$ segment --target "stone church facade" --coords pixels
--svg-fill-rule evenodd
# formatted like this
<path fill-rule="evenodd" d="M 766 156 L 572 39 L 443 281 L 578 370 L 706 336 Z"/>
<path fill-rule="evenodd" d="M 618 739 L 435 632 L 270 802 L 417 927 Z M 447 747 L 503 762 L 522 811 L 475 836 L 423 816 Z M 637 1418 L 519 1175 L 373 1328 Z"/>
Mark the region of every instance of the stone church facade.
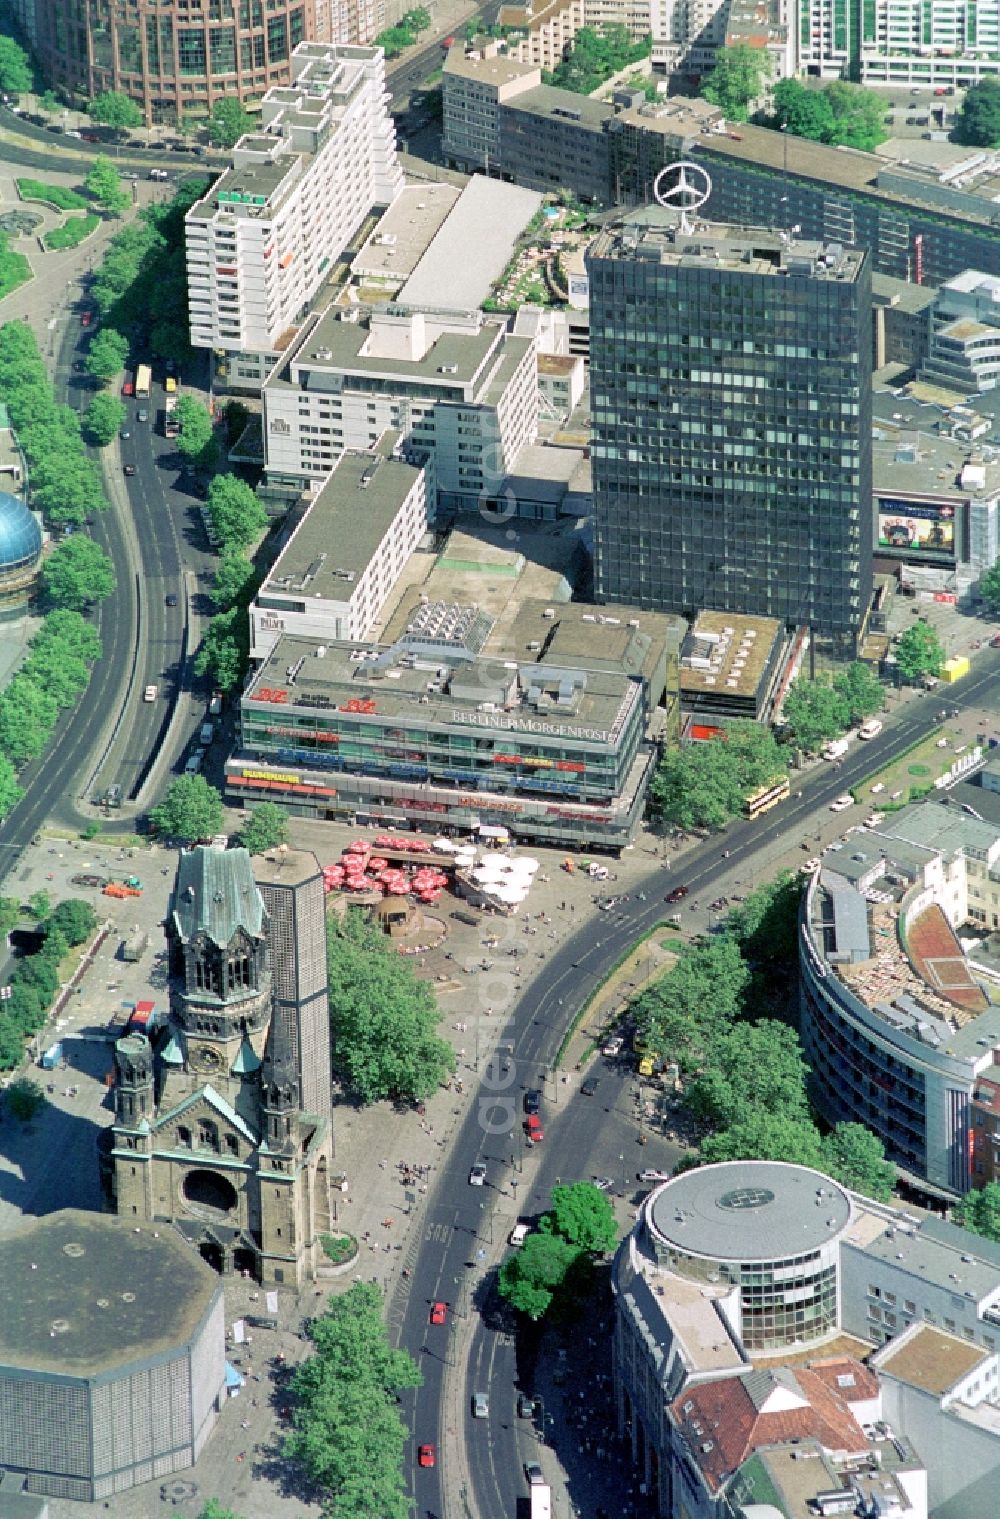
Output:
<path fill-rule="evenodd" d="M 168 927 L 172 992 L 169 1025 L 158 1034 L 129 1033 L 115 1045 L 115 1117 L 107 1166 L 116 1211 L 124 1218 L 172 1223 L 218 1271 L 246 1271 L 265 1285 L 299 1286 L 313 1275 L 322 1253 L 319 1236 L 329 1230 L 332 1141 L 329 1108 L 316 1114 L 303 1111 L 297 1055 L 283 1020 L 275 1017 L 268 915 L 246 850 L 198 847 L 181 855 Z"/>

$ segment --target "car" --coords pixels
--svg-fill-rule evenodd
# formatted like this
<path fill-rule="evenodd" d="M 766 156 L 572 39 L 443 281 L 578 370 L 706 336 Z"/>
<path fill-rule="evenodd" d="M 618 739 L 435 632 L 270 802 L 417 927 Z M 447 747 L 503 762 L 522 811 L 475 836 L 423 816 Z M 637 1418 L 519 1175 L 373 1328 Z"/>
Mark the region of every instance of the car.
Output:
<path fill-rule="evenodd" d="M 122 397 L 134 397 L 134 382 L 126 380 L 122 386 Z"/>
<path fill-rule="evenodd" d="M 436 1301 L 432 1303 L 429 1322 L 433 1325 L 445 1325 L 447 1318 L 447 1304 L 442 1301 Z"/>
<path fill-rule="evenodd" d="M 540 1117 L 536 1115 L 528 1115 L 525 1120 L 524 1126 L 528 1143 L 535 1144 L 541 1143 L 544 1139 L 544 1132 Z"/>
<path fill-rule="evenodd" d="M 75 129 L 67 129 L 65 133 L 68 137 L 73 138 L 78 140 L 82 140 L 82 135 L 80 131 Z"/>
<path fill-rule="evenodd" d="M 122 440 L 128 440 L 131 436 L 130 430 L 126 428 L 122 428 L 119 433 L 119 438 Z"/>
<path fill-rule="evenodd" d="M 517 1402 L 517 1411 L 518 1417 L 525 1418 L 533 1418 L 536 1411 L 536 1403 L 534 1397 L 525 1393 L 521 1393 L 518 1397 Z"/>
<path fill-rule="evenodd" d="M 165 605 L 168 607 L 175 607 L 178 603 L 178 597 L 176 593 L 168 593 L 165 597 Z"/>
<path fill-rule="evenodd" d="M 60 123 L 51 123 L 45 122 L 45 130 L 54 134 L 62 134 L 63 129 Z"/>
<path fill-rule="evenodd" d="M 469 1185 L 480 1187 L 485 1186 L 487 1172 L 485 1166 L 479 1163 L 473 1165 L 470 1171 L 468 1179 Z"/>
<path fill-rule="evenodd" d="M 606 1192 L 613 1190 L 615 1185 L 613 1177 L 603 1176 L 595 1176 L 593 1179 L 593 1184 L 599 1191 Z"/>
<path fill-rule="evenodd" d="M 524 1470 L 526 1478 L 530 1486 L 540 1485 L 544 1484 L 544 1475 L 541 1467 L 539 1463 L 535 1461 L 529 1461 L 524 1464 Z"/>
<path fill-rule="evenodd" d="M 837 797 L 830 805 L 830 810 L 836 813 L 843 811 L 853 805 L 853 797 L 849 794 L 845 793 Z"/>
<path fill-rule="evenodd" d="M 91 131 L 84 131 L 79 134 L 82 140 L 93 143 L 100 142 L 101 140 L 98 134 Z"/>
<path fill-rule="evenodd" d="M 133 477 L 136 473 L 135 466 L 127 463 L 123 468 L 123 474 L 127 477 Z"/>
<path fill-rule="evenodd" d="M 858 737 L 862 740 L 869 740 L 875 738 L 882 732 L 883 726 L 882 722 L 876 718 L 872 718 L 862 724 L 858 731 Z"/>
<path fill-rule="evenodd" d="M 143 697 L 143 701 L 150 704 L 156 700 L 158 693 L 158 687 L 154 684 L 147 684 L 144 690 Z"/>
<path fill-rule="evenodd" d="M 488 1394 L 481 1392 L 473 1393 L 472 1402 L 472 1407 L 473 1417 L 478 1418 L 487 1418 L 489 1415 L 489 1399 Z"/>
<path fill-rule="evenodd" d="M 75 874 L 70 879 L 70 884 L 77 886 L 95 889 L 99 889 L 103 887 L 105 883 L 105 878 L 99 875 L 88 873 Z"/>
<path fill-rule="evenodd" d="M 877 782 L 871 786 L 870 790 L 872 794 L 879 794 L 885 790 L 885 782 Z"/>
<path fill-rule="evenodd" d="M 873 829 L 879 827 L 884 820 L 885 814 L 878 811 L 873 811 L 865 820 L 864 826 L 869 829 Z"/>
<path fill-rule="evenodd" d="M 936 97 L 946 96 L 948 92 L 944 87 L 935 88 L 933 92 Z"/>
<path fill-rule="evenodd" d="M 624 1040 L 619 1036 L 614 1036 L 605 1043 L 602 1052 L 605 1057 L 609 1058 L 613 1058 L 619 1055 L 623 1047 Z"/>
<path fill-rule="evenodd" d="M 148 144 L 143 140 L 136 138 L 127 140 L 125 146 L 130 149 L 144 149 L 148 147 Z"/>
<path fill-rule="evenodd" d="M 85 310 L 80 313 L 80 325 L 83 327 L 88 327 L 92 325 L 93 319 L 93 312 L 89 310 Z"/>
<path fill-rule="evenodd" d="M 534 1089 L 530 1089 L 524 1093 L 523 1105 L 525 1113 L 531 1115 L 537 1115 L 540 1111 L 542 1096 L 540 1091 Z"/>
<path fill-rule="evenodd" d="M 686 886 L 680 885 L 671 890 L 664 899 L 669 903 L 675 903 L 680 901 L 688 895 L 690 889 Z"/>
<path fill-rule="evenodd" d="M 158 168 L 154 168 L 149 171 L 149 179 L 157 181 L 166 181 L 171 177 L 167 170 Z"/>
<path fill-rule="evenodd" d="M 72 368 L 74 373 L 85 373 L 88 367 L 86 361 L 82 359 L 73 360 Z"/>
<path fill-rule="evenodd" d="M 508 1242 L 512 1247 L 518 1248 L 523 1245 L 525 1239 L 530 1231 L 530 1225 L 524 1221 L 518 1221 L 509 1235 Z"/>
<path fill-rule="evenodd" d="M 996 634 L 990 639 L 989 646 L 992 648 L 1000 648 L 1000 634 Z"/>
<path fill-rule="evenodd" d="M 670 1179 L 670 1173 L 653 1168 L 646 1168 L 637 1173 L 637 1180 L 646 1183 L 655 1183 L 664 1182 Z"/>
<path fill-rule="evenodd" d="M 418 1465 L 423 1468 L 433 1468 L 436 1463 L 436 1453 L 434 1445 L 430 1444 L 421 1444 L 418 1448 Z"/>
<path fill-rule="evenodd" d="M 594 1078 L 589 1078 L 582 1083 L 580 1090 L 582 1095 L 589 1097 L 594 1096 L 598 1090 L 599 1082 Z"/>
<path fill-rule="evenodd" d="M 147 408 L 141 408 L 137 411 L 136 418 L 139 423 L 147 423 L 149 419 L 149 414 Z"/>
<path fill-rule="evenodd" d="M 806 875 L 811 875 L 817 870 L 821 868 L 821 860 L 817 857 L 809 857 L 800 868 L 800 873 Z"/>

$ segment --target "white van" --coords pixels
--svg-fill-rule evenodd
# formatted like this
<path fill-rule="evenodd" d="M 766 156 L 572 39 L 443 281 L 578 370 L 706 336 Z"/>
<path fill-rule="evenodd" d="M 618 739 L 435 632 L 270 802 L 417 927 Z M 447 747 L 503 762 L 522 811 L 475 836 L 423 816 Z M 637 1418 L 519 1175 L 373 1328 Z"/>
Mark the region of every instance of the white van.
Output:
<path fill-rule="evenodd" d="M 509 1237 L 509 1244 L 514 1247 L 518 1247 L 522 1246 L 530 1230 L 530 1225 L 520 1220 L 514 1227 Z"/>
<path fill-rule="evenodd" d="M 849 742 L 847 738 L 841 738 L 828 743 L 822 752 L 823 760 L 834 761 L 841 759 L 848 752 L 849 746 Z"/>
<path fill-rule="evenodd" d="M 878 718 L 872 718 L 867 721 L 859 728 L 858 735 L 859 739 L 864 740 L 869 740 L 878 736 L 883 731 L 883 723 Z"/>

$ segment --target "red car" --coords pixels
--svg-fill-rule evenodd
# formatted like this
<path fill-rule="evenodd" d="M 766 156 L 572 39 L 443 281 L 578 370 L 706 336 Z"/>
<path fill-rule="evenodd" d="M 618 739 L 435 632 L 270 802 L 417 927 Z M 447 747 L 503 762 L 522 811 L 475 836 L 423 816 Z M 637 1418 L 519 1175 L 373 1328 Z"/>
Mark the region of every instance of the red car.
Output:
<path fill-rule="evenodd" d="M 544 1138 L 544 1132 L 540 1118 L 536 1115 L 530 1115 L 526 1118 L 524 1126 L 529 1143 L 536 1144 L 542 1142 Z"/>
<path fill-rule="evenodd" d="M 419 1467 L 432 1468 L 436 1465 L 436 1456 L 435 1447 L 431 1444 L 423 1444 L 418 1447 L 418 1463 Z"/>
<path fill-rule="evenodd" d="M 80 325 L 84 327 L 89 327 L 92 323 L 93 319 L 93 315 L 92 311 L 86 310 L 80 313 Z"/>
<path fill-rule="evenodd" d="M 130 381 L 125 381 L 122 386 L 122 395 L 126 397 L 130 397 L 134 396 L 134 383 Z"/>
<path fill-rule="evenodd" d="M 430 1315 L 430 1323 L 433 1325 L 442 1325 L 446 1323 L 447 1315 L 447 1304 L 441 1301 L 437 1301 L 432 1304 Z"/>

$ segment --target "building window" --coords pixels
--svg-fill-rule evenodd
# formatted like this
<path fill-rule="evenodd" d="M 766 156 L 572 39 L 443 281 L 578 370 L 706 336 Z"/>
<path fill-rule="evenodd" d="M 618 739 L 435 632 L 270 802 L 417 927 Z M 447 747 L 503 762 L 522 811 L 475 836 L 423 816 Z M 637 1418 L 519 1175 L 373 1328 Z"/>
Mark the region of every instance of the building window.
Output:
<path fill-rule="evenodd" d="M 188 1148 L 191 1148 L 192 1138 L 192 1132 L 190 1128 L 181 1124 L 178 1129 L 178 1143 Z"/>

